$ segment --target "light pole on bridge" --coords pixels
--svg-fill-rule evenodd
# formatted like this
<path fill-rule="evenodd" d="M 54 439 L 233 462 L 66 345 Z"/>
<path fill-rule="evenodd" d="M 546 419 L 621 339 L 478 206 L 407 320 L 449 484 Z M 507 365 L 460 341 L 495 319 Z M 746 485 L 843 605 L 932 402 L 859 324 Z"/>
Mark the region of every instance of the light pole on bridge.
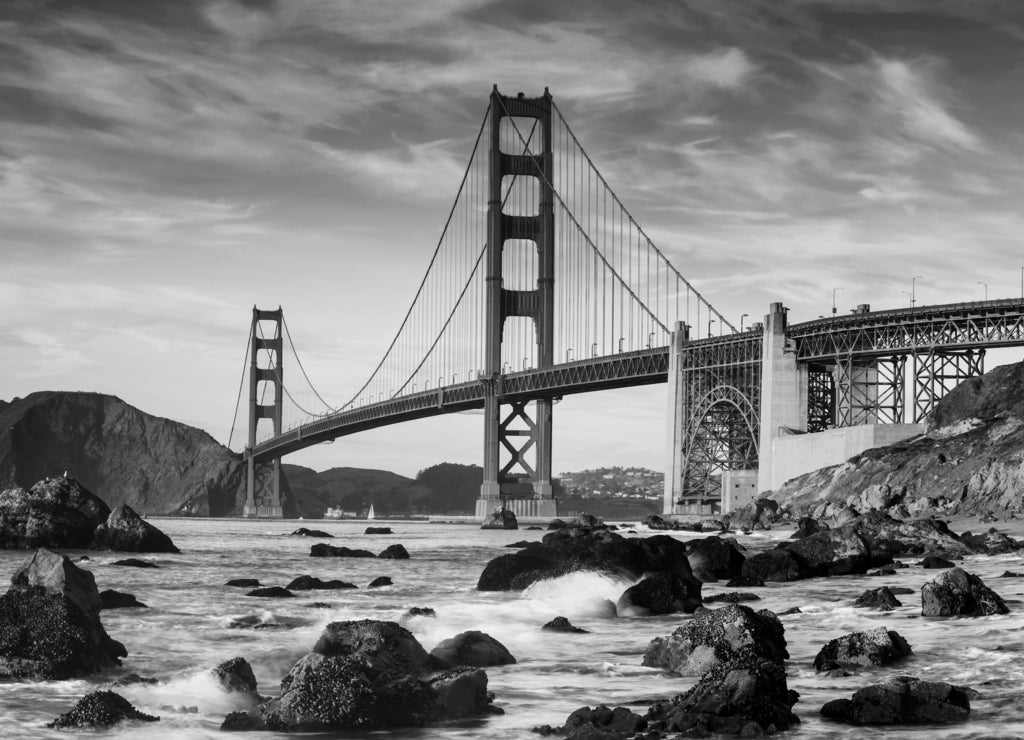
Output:
<path fill-rule="evenodd" d="M 914 304 L 914 299 L 911 292 L 903 290 L 900 290 L 899 293 L 902 294 L 907 295 L 910 300 L 910 305 L 912 309 Z"/>
<path fill-rule="evenodd" d="M 740 331 L 742 332 L 744 329 L 744 319 L 750 315 L 746 313 L 741 314 L 740 325 Z"/>
<path fill-rule="evenodd" d="M 832 289 L 832 313 L 834 316 L 837 312 L 836 301 L 836 295 L 837 291 L 843 290 L 843 287 L 837 287 Z"/>
<path fill-rule="evenodd" d="M 913 308 L 916 302 L 916 279 L 923 279 L 923 276 L 919 275 L 915 275 L 912 280 L 911 298 L 910 300 L 911 308 Z"/>
<path fill-rule="evenodd" d="M 980 281 L 976 281 L 978 285 L 982 285 L 984 289 L 984 299 L 987 303 L 988 297 L 988 284 L 984 282 Z"/>
<path fill-rule="evenodd" d="M 708 322 L 708 326 L 707 335 L 710 339 L 712 330 L 711 325 L 717 320 L 713 319 L 709 319 Z"/>

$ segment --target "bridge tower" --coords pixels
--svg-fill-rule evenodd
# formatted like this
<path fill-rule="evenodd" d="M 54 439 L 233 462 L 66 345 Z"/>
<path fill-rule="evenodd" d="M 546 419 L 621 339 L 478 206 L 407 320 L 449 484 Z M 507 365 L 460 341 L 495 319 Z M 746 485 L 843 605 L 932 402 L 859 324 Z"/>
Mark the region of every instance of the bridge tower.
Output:
<path fill-rule="evenodd" d="M 526 401 L 502 399 L 502 342 L 507 317 L 527 317 L 533 320 L 536 335 L 538 367 L 542 369 L 554 365 L 554 257 L 555 241 L 552 134 L 552 100 L 547 88 L 540 98 L 502 96 L 495 85 L 490 97 L 489 177 L 486 263 L 485 414 L 483 483 L 475 514 L 482 518 L 504 504 L 520 515 L 553 517 L 556 513 L 551 481 L 552 437 L 552 397 L 534 400 L 532 417 Z M 506 240 L 530 240 L 536 245 L 537 275 L 536 285 L 530 290 L 512 290 L 504 288 L 503 257 Z M 541 135 L 540 151 L 517 155 L 501 151 L 502 120 L 506 117 L 536 119 Z M 503 179 L 507 176 L 536 178 L 538 191 L 538 213 L 526 215 L 509 215 L 502 210 Z M 534 465 L 529 464 L 529 451 L 533 451 Z"/>
<path fill-rule="evenodd" d="M 243 517 L 282 518 L 280 456 L 272 459 L 269 482 L 269 496 L 264 498 L 264 503 L 257 503 L 256 488 L 258 480 L 265 479 L 265 475 L 257 475 L 256 464 L 251 452 L 256 444 L 257 427 L 261 419 L 272 420 L 274 436 L 278 436 L 282 433 L 283 385 L 282 352 L 283 348 L 282 328 L 283 312 L 280 307 L 276 310 L 261 310 L 253 306 L 250 340 L 251 347 L 249 373 L 250 384 L 248 440 L 245 455 L 247 463 L 246 500 L 243 511 Z M 260 382 L 269 384 L 269 388 L 273 390 L 273 402 L 268 404 L 260 393 Z M 260 330 L 260 322 L 272 322 L 274 329 L 269 337 Z M 265 352 L 266 365 L 260 366 L 260 352 Z"/>

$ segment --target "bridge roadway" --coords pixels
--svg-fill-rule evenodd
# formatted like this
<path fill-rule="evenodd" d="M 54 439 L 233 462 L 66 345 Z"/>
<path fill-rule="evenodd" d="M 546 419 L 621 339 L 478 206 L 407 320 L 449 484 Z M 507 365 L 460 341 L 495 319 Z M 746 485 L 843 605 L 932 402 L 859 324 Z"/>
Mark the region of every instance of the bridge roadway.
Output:
<path fill-rule="evenodd" d="M 345 410 L 301 425 L 257 444 L 251 453 L 256 462 L 264 462 L 316 444 L 375 428 L 443 414 L 483 408 L 488 383 L 498 384 L 498 395 L 505 400 L 552 398 L 578 393 L 666 382 L 669 363 L 667 346 L 563 363 L 544 369 L 533 369 L 413 393 Z M 834 316 L 788 326 L 787 337 L 796 340 L 798 362 L 821 362 L 847 355 L 866 359 L 936 350 L 975 349 L 1024 345 L 1024 298 L 928 306 Z M 761 335 L 750 331 L 694 341 L 686 344 L 689 369 L 710 368 L 760 355 Z"/>

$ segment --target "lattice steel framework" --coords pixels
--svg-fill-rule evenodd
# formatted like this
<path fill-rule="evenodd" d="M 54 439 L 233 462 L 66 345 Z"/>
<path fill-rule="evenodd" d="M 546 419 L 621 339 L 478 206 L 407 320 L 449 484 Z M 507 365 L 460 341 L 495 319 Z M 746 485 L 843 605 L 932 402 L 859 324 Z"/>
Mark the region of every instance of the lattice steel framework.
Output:
<path fill-rule="evenodd" d="M 904 415 L 904 356 L 895 356 L 890 358 L 859 360 L 852 355 L 838 359 L 835 367 L 836 383 L 836 425 L 841 427 L 864 424 L 889 423 L 902 423 Z"/>
<path fill-rule="evenodd" d="M 725 470 L 755 469 L 758 465 L 759 423 L 761 388 L 761 353 L 762 335 L 754 332 L 684 344 L 681 361 L 684 424 L 680 494 L 674 505 L 716 498 L 721 495 L 721 473 Z"/>
<path fill-rule="evenodd" d="M 916 423 L 922 422 L 933 409 L 936 403 L 960 383 L 966 379 L 984 374 L 984 363 L 985 349 L 975 350 L 932 352 L 912 355 L 911 372 L 913 379 L 913 411 L 912 420 Z"/>
<path fill-rule="evenodd" d="M 836 423 L 836 387 L 834 370 L 831 366 L 812 364 L 808 371 L 808 419 L 807 428 L 808 432 L 818 432 L 834 427 Z"/>

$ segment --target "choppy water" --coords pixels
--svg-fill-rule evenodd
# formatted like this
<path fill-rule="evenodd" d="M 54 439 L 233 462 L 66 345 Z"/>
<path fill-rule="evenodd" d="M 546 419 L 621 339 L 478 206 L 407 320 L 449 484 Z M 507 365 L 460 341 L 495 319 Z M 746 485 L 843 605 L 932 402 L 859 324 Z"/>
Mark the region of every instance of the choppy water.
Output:
<path fill-rule="evenodd" d="M 438 618 L 418 617 L 404 622 L 428 651 L 441 640 L 468 629 L 484 630 L 506 645 L 519 661 L 516 665 L 488 668 L 489 685 L 505 715 L 429 729 L 355 734 L 346 737 L 461 738 L 528 738 L 533 725 L 562 723 L 569 712 L 583 705 L 620 704 L 674 696 L 695 682 L 639 665 L 650 638 L 669 633 L 685 616 L 618 618 L 610 605 L 629 583 L 593 574 L 577 574 L 535 585 L 524 593 L 481 593 L 474 586 L 485 562 L 509 551 L 504 545 L 522 539 L 540 539 L 542 531 L 482 531 L 473 526 L 391 521 L 394 535 L 364 535 L 365 522 L 304 522 L 336 535 L 331 544 L 379 550 L 399 541 L 411 552 L 410 560 L 310 558 L 308 549 L 315 539 L 283 536 L 301 523 L 233 520 L 155 519 L 183 551 L 177 555 L 146 555 L 160 570 L 110 566 L 123 555 L 91 552 L 88 564 L 100 588 L 131 592 L 151 608 L 103 611 L 101 616 L 108 633 L 128 647 L 123 668 L 90 680 L 38 683 L 0 683 L 0 736 L 7 738 L 68 737 L 43 726 L 90 691 L 108 687 L 115 678 L 131 672 L 160 679 L 160 684 L 117 687 L 140 710 L 161 716 L 161 722 L 95 733 L 101 737 L 189 738 L 228 737 L 217 729 L 227 712 L 245 708 L 243 698 L 221 691 L 208 669 L 234 656 L 243 656 L 253 665 L 262 695 L 273 695 L 293 662 L 310 649 L 327 622 L 365 618 L 397 621 L 410 606 L 433 606 Z M 969 685 L 981 692 L 966 724 L 869 732 L 872 737 L 945 738 L 1024 738 L 1024 579 L 998 579 L 1003 570 L 1024 571 L 1024 555 L 968 558 L 963 567 L 980 576 L 1007 600 L 1012 614 L 972 619 L 921 618 L 919 587 L 937 573 L 914 567 L 888 578 L 854 577 L 819 579 L 755 589 L 763 598 L 749 606 L 780 611 L 798 605 L 805 613 L 783 617 L 791 658 L 787 664 L 788 684 L 802 695 L 795 709 L 803 724 L 781 737 L 850 738 L 866 737 L 869 731 L 824 721 L 817 712 L 824 703 L 891 675 L 905 674 Z M 825 642 L 846 632 L 883 626 L 899 631 L 912 645 L 914 656 L 892 668 L 866 670 L 849 678 L 822 678 L 815 675 L 812 659 Z M 256 577 L 265 585 L 284 585 L 302 573 L 358 583 L 360 590 L 298 592 L 295 599 L 259 599 L 222 585 L 230 578 Z M 887 614 L 852 608 L 852 601 L 862 590 L 883 585 L 911 586 L 919 593 L 899 597 L 906 606 Z M 577 635 L 540 632 L 540 625 L 560 614 L 592 633 Z M 790 534 L 779 530 L 739 539 L 745 546 L 761 549 Z M 5 583 L 27 553 L 1 551 L 0 578 Z M 231 629 L 229 623 L 239 617 L 254 617 L 282 628 L 258 630 Z M 379 575 L 391 576 L 395 585 L 373 590 L 364 587 Z M 278 738 L 272 733 L 234 733 L 234 737 Z M 722 584 L 704 584 L 704 594 L 726 590 Z M 330 608 L 309 607 L 312 602 L 329 602 Z"/>

